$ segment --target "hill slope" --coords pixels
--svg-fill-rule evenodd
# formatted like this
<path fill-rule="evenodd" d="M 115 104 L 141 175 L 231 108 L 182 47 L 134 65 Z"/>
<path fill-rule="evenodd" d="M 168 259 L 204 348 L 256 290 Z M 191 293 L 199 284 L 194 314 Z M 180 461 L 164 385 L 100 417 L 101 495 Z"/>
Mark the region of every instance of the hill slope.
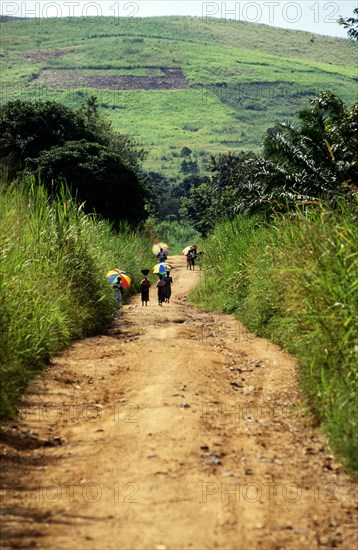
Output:
<path fill-rule="evenodd" d="M 321 89 L 328 89 L 337 93 L 347 101 L 351 101 L 357 92 L 356 47 L 351 41 L 249 23 L 187 17 L 170 17 L 135 19 L 98 18 L 89 17 L 65 19 L 14 20 L 1 23 L 2 49 L 1 102 L 16 98 L 56 99 L 70 105 L 78 105 L 87 94 L 96 94 L 117 130 L 133 135 L 149 152 L 145 168 L 172 173 L 178 171 L 181 147 L 188 146 L 203 163 L 207 153 L 230 150 L 253 149 L 259 147 L 266 129 L 277 121 L 289 118 Z"/>

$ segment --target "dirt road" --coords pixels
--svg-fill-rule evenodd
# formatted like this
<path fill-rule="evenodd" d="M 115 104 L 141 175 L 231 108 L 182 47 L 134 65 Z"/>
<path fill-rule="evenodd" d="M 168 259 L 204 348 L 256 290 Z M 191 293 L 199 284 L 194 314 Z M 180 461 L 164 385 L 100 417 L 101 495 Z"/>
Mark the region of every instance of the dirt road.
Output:
<path fill-rule="evenodd" d="M 174 282 L 171 303 L 158 307 L 155 290 L 151 290 L 150 306 L 142 308 L 139 296 L 133 297 L 107 335 L 77 342 L 55 360 L 42 376 L 33 383 L 23 403 L 20 421 L 2 427 L 3 488 L 2 493 L 2 547 L 82 550 L 225 550 L 342 548 L 351 550 L 357 547 L 355 486 L 326 446 L 322 435 L 312 427 L 302 405 L 296 381 L 294 360 L 270 342 L 251 335 L 231 316 L 199 310 L 187 304 L 186 295 L 200 275 L 200 271 L 186 271 L 184 257 L 170 257 Z"/>

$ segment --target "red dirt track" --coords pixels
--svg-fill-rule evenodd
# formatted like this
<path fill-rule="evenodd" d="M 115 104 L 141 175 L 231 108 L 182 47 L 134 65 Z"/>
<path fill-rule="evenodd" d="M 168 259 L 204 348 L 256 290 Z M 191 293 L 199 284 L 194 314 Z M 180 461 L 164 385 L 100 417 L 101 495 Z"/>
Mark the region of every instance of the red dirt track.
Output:
<path fill-rule="evenodd" d="M 197 309 L 186 302 L 186 295 L 201 275 L 199 270 L 187 271 L 184 256 L 172 256 L 168 261 L 174 265 L 172 303 L 158 307 L 155 288 L 151 289 L 149 307 L 141 307 L 140 296 L 133 296 L 107 334 L 77 342 L 56 358 L 41 376 L 35 380 L 24 398 L 19 421 L 1 426 L 2 492 L 2 548 L 34 548 L 64 550 L 305 550 L 335 548 L 350 550 L 357 548 L 356 486 L 333 456 L 321 433 L 313 427 L 304 411 L 297 383 L 295 360 L 270 342 L 250 334 L 231 316 Z"/>

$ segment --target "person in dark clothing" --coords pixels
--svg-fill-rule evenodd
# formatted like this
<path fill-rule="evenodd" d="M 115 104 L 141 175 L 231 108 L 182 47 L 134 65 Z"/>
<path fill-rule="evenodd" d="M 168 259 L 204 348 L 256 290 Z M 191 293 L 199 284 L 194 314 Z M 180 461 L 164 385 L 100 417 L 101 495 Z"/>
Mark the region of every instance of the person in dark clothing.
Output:
<path fill-rule="evenodd" d="M 156 282 L 156 286 L 158 290 L 158 303 L 161 307 L 162 304 L 165 300 L 165 283 L 163 279 L 163 275 L 159 275 L 159 279 L 157 283 Z"/>
<path fill-rule="evenodd" d="M 173 282 L 173 280 L 170 274 L 170 271 L 167 271 L 166 274 L 163 279 L 165 283 L 165 302 L 169 303 L 171 295 L 171 285 Z"/>
<path fill-rule="evenodd" d="M 142 280 L 140 284 L 140 288 L 141 296 L 142 306 L 147 306 L 147 302 L 149 301 L 149 291 L 151 284 L 146 275 Z"/>
<path fill-rule="evenodd" d="M 157 255 L 157 259 L 159 263 L 165 262 L 167 260 L 167 256 L 163 248 L 160 248 L 160 250 L 158 254 Z"/>
<path fill-rule="evenodd" d="M 118 310 L 121 306 L 122 297 L 123 287 L 120 276 L 118 276 L 118 277 L 113 285 L 113 288 L 115 292 L 116 307 Z"/>
<path fill-rule="evenodd" d="M 187 269 L 189 268 L 190 270 L 194 269 L 195 262 L 194 261 L 194 254 L 192 250 L 189 250 L 187 254 L 186 253 L 187 261 Z"/>

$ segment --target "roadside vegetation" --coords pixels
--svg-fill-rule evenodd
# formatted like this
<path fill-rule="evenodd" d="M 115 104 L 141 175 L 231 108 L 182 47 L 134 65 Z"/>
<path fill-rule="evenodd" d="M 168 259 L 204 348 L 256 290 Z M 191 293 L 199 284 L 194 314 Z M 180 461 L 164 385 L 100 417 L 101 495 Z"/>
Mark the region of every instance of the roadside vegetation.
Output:
<path fill-rule="evenodd" d="M 267 133 L 262 155 L 221 156 L 214 164 L 212 178 L 194 189 L 182 201 L 183 209 L 197 228 L 208 236 L 204 244 L 204 279 L 191 296 L 193 303 L 207 308 L 211 307 L 235 314 L 253 332 L 276 342 L 298 357 L 302 384 L 308 403 L 318 422 L 322 423 L 333 447 L 351 470 L 358 470 L 358 412 L 356 394 L 358 371 L 358 211 L 357 102 L 348 108 L 333 94 L 324 92 L 312 101 L 310 107 L 298 112 L 298 121 L 292 125 L 282 124 Z"/>
<path fill-rule="evenodd" d="M 18 188 L 1 185 L 0 204 L 0 376 L 1 383 L 0 406 L 2 418 L 7 417 L 14 413 L 18 399 L 30 379 L 57 353 L 68 345 L 71 341 L 102 332 L 112 323 L 115 312 L 115 302 L 112 288 L 106 278 L 106 272 L 113 268 L 122 269 L 132 276 L 132 284 L 125 294 L 137 292 L 141 276 L 140 269 L 153 263 L 151 248 L 152 237 L 131 228 L 123 222 L 115 234 L 109 222 L 84 213 L 75 203 L 64 188 L 56 200 L 49 199 L 44 187 L 30 180 L 26 187 Z"/>
<path fill-rule="evenodd" d="M 357 131 L 358 101 L 348 106 L 337 96 L 330 92 L 322 92 L 299 111 L 293 123 L 281 123 L 267 130 L 261 153 L 245 152 L 234 154 L 219 155 L 213 158 L 209 169 L 212 176 L 200 179 L 192 185 L 181 201 L 181 213 L 204 235 L 211 231 L 217 222 L 235 217 L 238 213 L 252 214 L 259 213 L 268 217 L 275 211 L 289 212 L 299 204 L 313 205 L 323 200 L 333 207 L 339 198 L 352 202 L 356 201 L 358 186 L 357 166 L 358 162 L 358 135 Z"/>
<path fill-rule="evenodd" d="M 301 382 L 309 405 L 317 421 L 321 422 L 333 448 L 351 470 L 358 470 L 357 453 L 358 414 L 356 397 L 358 340 L 358 208 L 344 203 L 334 210 L 322 205 L 304 212 L 297 209 L 288 216 L 276 215 L 267 222 L 260 216 L 238 215 L 234 220 L 220 223 L 205 242 L 204 280 L 191 295 L 192 302 L 204 308 L 212 308 L 235 314 L 250 331 L 278 343 L 286 350 L 296 355 L 299 361 Z"/>

